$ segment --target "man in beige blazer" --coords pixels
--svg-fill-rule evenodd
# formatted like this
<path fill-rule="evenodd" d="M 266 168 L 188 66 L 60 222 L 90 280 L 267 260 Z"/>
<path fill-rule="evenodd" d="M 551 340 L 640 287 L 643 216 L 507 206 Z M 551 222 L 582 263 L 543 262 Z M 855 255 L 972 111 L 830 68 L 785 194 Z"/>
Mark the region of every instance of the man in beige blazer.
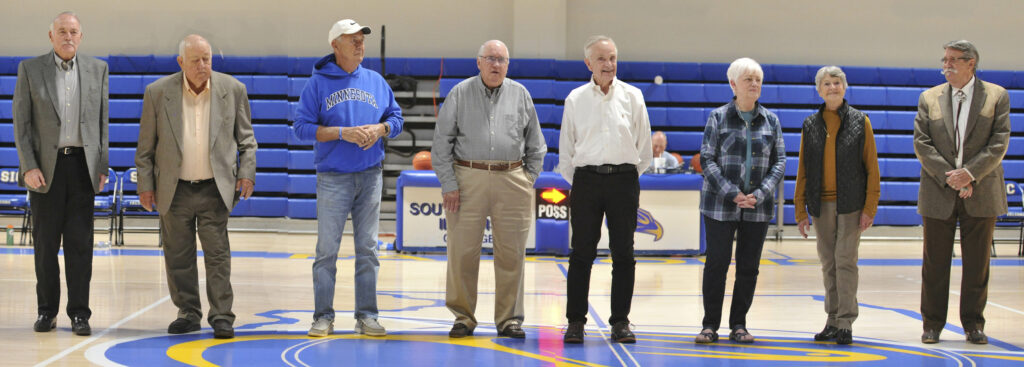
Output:
<path fill-rule="evenodd" d="M 39 333 L 55 329 L 60 299 L 60 268 L 57 257 L 63 240 L 68 292 L 67 313 L 72 322 L 72 331 L 78 335 L 90 335 L 91 329 L 88 322 L 92 312 L 88 306 L 93 252 L 93 205 L 96 193 L 104 187 L 108 170 L 108 65 L 103 61 L 76 53 L 82 37 L 82 29 L 77 16 L 69 11 L 58 15 L 51 24 L 49 35 L 54 50 L 43 55 L 20 62 L 13 102 L 13 125 L 19 161 L 19 186 L 28 187 L 34 224 L 32 231 L 34 251 L 38 316 L 33 329 Z"/>
<path fill-rule="evenodd" d="M 202 314 L 199 296 L 195 238 L 197 233 L 203 246 L 208 298 L 211 305 L 207 319 L 217 338 L 230 338 L 235 335 L 232 326 L 235 316 L 231 311 L 233 296 L 230 280 L 230 251 L 227 229 L 228 216 L 239 198 L 247 199 L 253 191 L 257 145 L 251 124 L 250 108 L 245 86 L 229 75 L 213 72 L 211 64 L 212 54 L 209 42 L 197 35 L 189 35 L 180 43 L 178 61 L 182 71 L 159 79 L 146 88 L 135 161 L 138 171 L 138 191 L 141 204 L 149 211 L 155 206 L 160 214 L 161 236 L 163 242 L 170 294 L 173 302 L 179 308 L 177 319 L 168 326 L 168 333 L 179 334 L 199 330 L 199 322 Z"/>
<path fill-rule="evenodd" d="M 961 40 L 946 44 L 942 71 L 948 82 L 925 91 L 920 96 L 914 131 L 915 152 L 922 165 L 918 206 L 918 212 L 923 218 L 924 236 L 921 305 L 924 332 L 922 336 L 922 343 L 937 343 L 947 317 L 950 269 L 954 238 L 958 221 L 960 226 L 963 271 L 960 300 L 960 318 L 968 343 L 986 344 L 984 310 L 986 304 L 992 239 L 996 217 L 1007 212 L 1007 201 L 1001 162 L 1007 150 L 1010 135 L 1009 96 L 1003 87 L 976 79 L 975 74 L 979 57 L 977 50 L 970 42 Z"/>

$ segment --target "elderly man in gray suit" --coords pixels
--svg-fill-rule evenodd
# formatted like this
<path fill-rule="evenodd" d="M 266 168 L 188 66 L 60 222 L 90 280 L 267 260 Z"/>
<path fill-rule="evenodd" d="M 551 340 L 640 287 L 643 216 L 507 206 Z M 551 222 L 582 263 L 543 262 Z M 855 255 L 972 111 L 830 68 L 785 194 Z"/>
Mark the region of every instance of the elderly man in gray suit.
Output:
<path fill-rule="evenodd" d="M 227 228 L 228 217 L 239 198 L 246 199 L 253 192 L 257 145 L 251 124 L 250 107 L 245 86 L 231 76 L 212 71 L 212 53 L 210 44 L 199 35 L 189 35 L 180 42 L 177 60 L 183 71 L 159 79 L 146 88 L 135 161 L 138 171 L 138 189 L 140 202 L 149 211 L 155 206 L 160 214 L 160 223 L 171 299 L 178 308 L 177 318 L 168 326 L 168 333 L 180 334 L 199 330 L 202 311 L 199 297 L 195 239 L 197 233 L 203 246 L 208 300 L 211 305 L 207 320 L 212 327 L 216 338 L 232 338 L 234 315 L 231 311 L 233 296 L 230 280 L 230 251 Z"/>
<path fill-rule="evenodd" d="M 924 91 L 920 96 L 914 131 L 914 148 L 921 165 L 918 212 L 923 218 L 924 242 L 922 276 L 921 311 L 923 323 L 922 343 L 937 343 L 946 322 L 949 292 L 952 249 L 958 221 L 961 230 L 962 272 L 960 303 L 960 318 L 968 343 L 986 344 L 984 309 L 986 304 L 992 239 L 996 217 L 1008 212 L 1002 161 L 1008 147 L 1010 130 L 1008 93 L 1003 87 L 977 79 L 975 75 L 979 58 L 977 50 L 970 42 L 962 40 L 946 43 L 942 71 L 948 82 Z"/>
<path fill-rule="evenodd" d="M 49 34 L 54 51 L 20 62 L 13 102 L 13 125 L 20 166 L 19 185 L 28 187 L 34 224 L 33 234 L 38 316 L 33 329 L 39 333 L 55 329 L 60 297 L 60 273 L 58 254 L 63 239 L 68 294 L 67 313 L 71 320 L 73 332 L 78 335 L 90 335 L 89 289 L 92 270 L 93 206 L 95 194 L 103 188 L 108 170 L 108 65 L 103 61 L 76 53 L 82 37 L 82 27 L 75 13 L 65 12 L 58 15 L 51 24 Z"/>

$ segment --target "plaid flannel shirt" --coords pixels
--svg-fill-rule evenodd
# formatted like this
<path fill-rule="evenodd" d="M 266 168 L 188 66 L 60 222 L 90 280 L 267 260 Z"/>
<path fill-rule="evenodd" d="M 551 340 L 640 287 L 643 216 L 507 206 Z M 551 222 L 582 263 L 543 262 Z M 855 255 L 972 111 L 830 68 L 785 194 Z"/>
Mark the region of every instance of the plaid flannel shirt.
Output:
<path fill-rule="evenodd" d="M 740 117 L 734 101 L 712 111 L 705 128 L 700 153 L 700 160 L 704 177 L 701 193 L 700 209 L 702 214 L 719 221 L 740 221 L 742 216 L 742 221 L 769 222 L 774 216 L 774 193 L 785 172 L 785 150 L 782 130 L 777 116 L 756 102 L 755 109 L 756 113 L 748 130 L 747 123 Z M 752 166 L 749 185 L 757 199 L 755 209 L 740 209 L 732 200 L 742 191 L 748 138 L 751 140 Z"/>

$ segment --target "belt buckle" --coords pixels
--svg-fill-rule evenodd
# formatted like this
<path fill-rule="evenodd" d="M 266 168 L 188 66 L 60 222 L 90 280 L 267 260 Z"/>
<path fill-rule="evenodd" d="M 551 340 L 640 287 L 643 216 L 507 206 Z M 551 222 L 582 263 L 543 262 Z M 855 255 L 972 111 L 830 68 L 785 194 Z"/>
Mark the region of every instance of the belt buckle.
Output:
<path fill-rule="evenodd" d="M 612 171 L 613 167 L 609 166 L 601 165 L 602 166 L 598 166 L 598 172 L 604 174 L 608 174 L 612 173 Z"/>
<path fill-rule="evenodd" d="M 63 147 L 61 148 L 60 149 L 60 153 L 64 155 L 69 155 L 70 153 L 70 147 Z"/>

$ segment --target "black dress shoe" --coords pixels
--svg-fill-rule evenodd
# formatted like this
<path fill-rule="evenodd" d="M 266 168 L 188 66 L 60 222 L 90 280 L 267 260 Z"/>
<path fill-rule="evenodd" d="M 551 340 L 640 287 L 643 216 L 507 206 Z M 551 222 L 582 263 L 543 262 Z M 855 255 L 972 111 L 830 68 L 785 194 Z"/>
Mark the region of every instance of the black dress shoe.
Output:
<path fill-rule="evenodd" d="M 218 319 L 213 322 L 214 337 L 218 339 L 229 339 L 234 337 L 234 330 L 230 322 L 226 320 L 222 319 Z"/>
<path fill-rule="evenodd" d="M 982 330 L 975 330 L 966 332 L 966 338 L 967 342 L 974 344 L 988 344 L 988 340 L 987 337 Z"/>
<path fill-rule="evenodd" d="M 525 333 L 519 324 L 513 322 L 510 323 L 503 329 L 498 332 L 498 336 L 508 337 L 521 339 L 525 338 Z"/>
<path fill-rule="evenodd" d="M 168 334 L 182 334 L 197 331 L 201 328 L 199 322 L 183 318 L 178 318 L 171 323 L 168 328 Z"/>
<path fill-rule="evenodd" d="M 457 323 L 453 325 L 453 326 L 449 333 L 449 338 L 460 338 L 473 335 L 473 330 L 469 329 L 465 324 Z"/>
<path fill-rule="evenodd" d="M 91 335 L 91 328 L 89 324 L 87 319 L 79 316 L 71 317 L 72 325 L 72 332 L 77 335 L 82 336 L 86 336 Z"/>
<path fill-rule="evenodd" d="M 851 344 L 853 340 L 852 337 L 852 330 L 848 329 L 839 329 L 836 333 L 835 338 L 837 344 L 846 345 Z"/>
<path fill-rule="evenodd" d="M 838 328 L 831 326 L 825 326 L 825 328 L 820 332 L 814 335 L 814 341 L 827 341 L 836 338 L 836 335 L 839 330 Z"/>
<path fill-rule="evenodd" d="M 939 342 L 939 336 L 940 332 L 937 330 L 925 330 L 921 338 L 922 343 L 929 344 L 934 344 Z"/>
<path fill-rule="evenodd" d="M 579 344 L 583 343 L 584 336 L 585 334 L 584 329 L 585 323 L 581 321 L 575 322 L 570 322 L 568 326 L 564 335 L 563 342 L 573 344 Z"/>
<path fill-rule="evenodd" d="M 611 333 L 611 339 L 616 342 L 621 343 L 627 343 L 629 344 L 636 343 L 635 335 L 631 332 L 629 322 L 627 321 L 621 321 L 616 323 L 612 326 Z"/>
<path fill-rule="evenodd" d="M 39 315 L 33 327 L 34 331 L 39 332 L 47 332 L 52 330 L 56 328 L 56 322 L 54 317 L 43 315 Z"/>

